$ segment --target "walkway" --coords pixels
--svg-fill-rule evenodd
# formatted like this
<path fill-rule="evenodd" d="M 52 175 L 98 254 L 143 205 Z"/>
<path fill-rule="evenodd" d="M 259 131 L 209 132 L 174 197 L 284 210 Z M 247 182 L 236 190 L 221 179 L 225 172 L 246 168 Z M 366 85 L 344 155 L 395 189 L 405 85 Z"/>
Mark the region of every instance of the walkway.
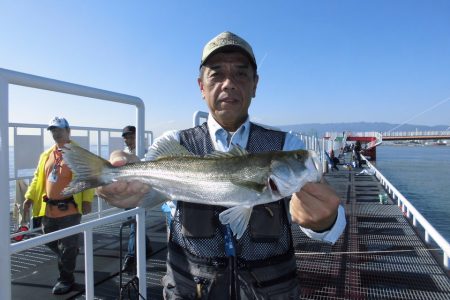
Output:
<path fill-rule="evenodd" d="M 302 299 L 450 299 L 450 273 L 443 271 L 435 257 L 441 254 L 426 246 L 394 203 L 389 199 L 385 205 L 379 203 L 378 194 L 384 192 L 382 187 L 373 176 L 356 174 L 361 170 L 346 170 L 340 165 L 340 170 L 326 175 L 327 181 L 336 189 L 346 209 L 348 225 L 344 234 L 334 246 L 308 239 L 294 224 L 293 228 L 295 248 L 298 260 L 299 281 L 302 288 Z M 31 295 L 36 299 L 85 299 L 82 292 L 83 286 L 82 254 L 80 255 L 77 271 L 77 290 L 68 295 L 56 297 L 51 294 L 51 287 L 55 280 L 57 267 L 51 253 L 44 246 L 13 257 L 14 261 L 12 295 L 15 300 L 29 299 Z M 119 290 L 119 242 L 118 237 L 120 224 L 115 224 L 108 228 L 103 228 L 94 235 L 95 243 L 95 291 L 96 299 L 117 299 Z M 166 239 L 164 219 L 161 213 L 155 209 L 147 217 L 147 231 L 155 251 L 147 261 L 147 294 L 145 299 L 162 299 L 162 289 L 160 281 L 165 271 Z M 128 275 L 123 278 L 124 283 L 132 278 Z M 121 245 L 126 249 L 126 238 Z M 26 265 L 21 270 L 18 265 Z"/>

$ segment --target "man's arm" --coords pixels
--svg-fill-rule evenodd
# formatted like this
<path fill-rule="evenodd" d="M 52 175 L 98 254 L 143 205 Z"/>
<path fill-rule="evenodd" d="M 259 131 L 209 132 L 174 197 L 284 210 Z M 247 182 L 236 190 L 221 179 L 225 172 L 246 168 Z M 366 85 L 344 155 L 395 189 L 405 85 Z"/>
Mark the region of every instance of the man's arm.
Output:
<path fill-rule="evenodd" d="M 334 244 L 346 227 L 345 212 L 342 206 L 340 206 L 340 199 L 332 188 L 323 180 L 319 183 L 306 183 L 299 192 L 293 194 L 290 203 L 290 212 L 292 221 L 299 224 L 302 231 L 311 238 L 326 241 Z M 284 150 L 291 150 L 304 148 L 304 143 L 295 136 L 291 134 L 287 134 Z"/>
<path fill-rule="evenodd" d="M 92 206 L 91 202 L 87 201 L 83 201 L 82 204 L 82 214 L 85 215 L 91 212 L 92 210 Z"/>
<path fill-rule="evenodd" d="M 138 206 L 146 193 L 150 192 L 150 188 L 148 185 L 138 181 L 129 181 L 119 180 L 117 181 L 102 187 L 97 188 L 97 195 L 104 199 L 111 205 L 122 208 L 133 208 Z M 115 151 L 111 153 L 110 160 L 111 164 L 115 166 L 122 166 L 128 163 L 137 162 L 140 160 L 136 155 L 124 152 L 125 151 Z"/>
<path fill-rule="evenodd" d="M 139 181 L 130 181 L 118 180 L 118 181 L 102 187 L 97 188 L 97 194 L 111 205 L 121 208 L 133 208 L 145 203 L 148 196 L 161 197 L 160 193 L 153 191 L 150 186 Z M 123 151 L 115 151 L 111 153 L 110 162 L 115 166 L 122 166 L 128 163 L 137 162 L 140 160 L 136 155 L 127 153 Z M 156 139 L 150 148 L 159 146 L 157 145 L 166 138 L 179 140 L 179 136 L 178 131 L 168 131 L 160 137 Z M 146 156 L 145 160 L 150 160 L 155 159 L 152 157 Z"/>

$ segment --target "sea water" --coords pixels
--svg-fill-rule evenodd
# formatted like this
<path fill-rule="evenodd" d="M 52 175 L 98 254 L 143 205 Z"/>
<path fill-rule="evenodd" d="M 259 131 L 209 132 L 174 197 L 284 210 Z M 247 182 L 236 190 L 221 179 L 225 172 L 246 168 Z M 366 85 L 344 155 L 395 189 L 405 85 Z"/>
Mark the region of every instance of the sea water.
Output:
<path fill-rule="evenodd" d="M 450 146 L 381 146 L 377 148 L 377 155 L 376 168 L 399 190 L 442 236 L 448 241 L 450 241 Z"/>

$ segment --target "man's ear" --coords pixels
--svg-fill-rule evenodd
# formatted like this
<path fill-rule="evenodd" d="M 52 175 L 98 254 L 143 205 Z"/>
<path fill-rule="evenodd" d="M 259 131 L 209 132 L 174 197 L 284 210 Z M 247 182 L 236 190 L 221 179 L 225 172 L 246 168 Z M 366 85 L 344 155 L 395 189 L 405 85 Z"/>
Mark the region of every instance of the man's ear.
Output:
<path fill-rule="evenodd" d="M 203 100 L 205 98 L 204 93 L 204 86 L 202 82 L 201 78 L 198 78 L 197 80 L 202 96 Z"/>
<path fill-rule="evenodd" d="M 256 97 L 256 92 L 257 86 L 259 79 L 259 77 L 256 73 L 255 77 L 254 81 L 255 81 L 253 90 L 253 94 L 252 96 L 253 98 Z"/>

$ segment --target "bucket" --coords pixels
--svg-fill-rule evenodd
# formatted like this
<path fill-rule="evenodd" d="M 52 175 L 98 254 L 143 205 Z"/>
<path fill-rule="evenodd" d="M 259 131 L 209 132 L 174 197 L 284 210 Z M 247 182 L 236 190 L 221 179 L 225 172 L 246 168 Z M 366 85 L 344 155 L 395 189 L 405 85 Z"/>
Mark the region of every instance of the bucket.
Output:
<path fill-rule="evenodd" d="M 385 193 L 377 195 L 379 196 L 379 198 L 380 204 L 387 204 L 388 197 L 389 196 Z"/>

